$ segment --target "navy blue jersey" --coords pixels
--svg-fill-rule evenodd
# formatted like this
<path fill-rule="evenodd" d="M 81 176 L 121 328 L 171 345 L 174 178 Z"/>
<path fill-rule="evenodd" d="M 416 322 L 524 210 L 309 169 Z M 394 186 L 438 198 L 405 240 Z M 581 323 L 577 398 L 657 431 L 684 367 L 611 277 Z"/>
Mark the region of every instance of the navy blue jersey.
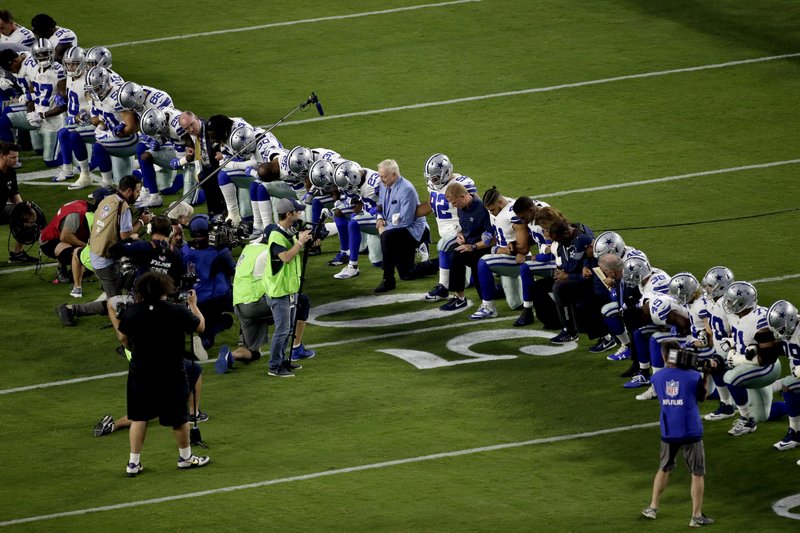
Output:
<path fill-rule="evenodd" d="M 582 224 L 578 223 L 573 225 L 576 230 L 575 235 L 569 243 L 563 244 L 558 247 L 558 254 L 561 260 L 561 269 L 569 275 L 570 279 L 582 279 L 582 270 L 584 266 L 591 268 L 590 259 L 586 254 L 586 249 L 591 246 L 594 239 L 594 235 L 591 229 Z"/>
<path fill-rule="evenodd" d="M 484 232 L 492 232 L 492 228 L 490 214 L 483 204 L 477 197 L 473 196 L 469 205 L 463 209 L 457 209 L 460 227 L 466 243 L 473 244 L 480 242 Z"/>
<path fill-rule="evenodd" d="M 698 400 L 702 400 L 705 392 L 702 375 L 694 370 L 687 370 L 671 367 L 667 367 L 656 373 L 651 378 L 651 382 L 657 394 L 661 407 L 660 421 L 662 441 L 670 443 L 678 443 L 695 442 L 701 440 L 703 433 L 702 422 L 699 411 Z"/>

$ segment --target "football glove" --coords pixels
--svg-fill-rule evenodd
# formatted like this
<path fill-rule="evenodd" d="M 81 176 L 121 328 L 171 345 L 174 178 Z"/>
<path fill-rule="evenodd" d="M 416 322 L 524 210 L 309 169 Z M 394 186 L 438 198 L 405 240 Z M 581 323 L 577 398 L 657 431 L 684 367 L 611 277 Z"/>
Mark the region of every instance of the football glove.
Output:
<path fill-rule="evenodd" d="M 126 126 L 127 125 L 123 122 L 115 126 L 113 129 L 114 136 L 118 136 L 117 137 L 121 136 Z"/>
<path fill-rule="evenodd" d="M 793 368 L 792 372 L 794 376 L 795 377 L 799 379 L 800 379 L 800 365 L 798 365 Z"/>
<path fill-rule="evenodd" d="M 490 245 L 494 237 L 494 236 L 491 232 L 487 231 L 482 233 L 481 238 L 482 242 L 486 245 Z"/>
<path fill-rule="evenodd" d="M 28 122 L 31 126 L 37 127 L 41 125 L 43 118 L 41 113 L 34 111 L 26 114 L 26 118 Z"/>
<path fill-rule="evenodd" d="M 155 139 L 151 138 L 150 138 L 147 143 L 148 149 L 149 150 L 154 152 L 160 150 L 161 146 L 161 143 Z"/>
<path fill-rule="evenodd" d="M 0 77 L 0 90 L 9 90 L 13 89 L 14 85 L 13 81 L 6 77 L 2 77 L 1 79 Z"/>
<path fill-rule="evenodd" d="M 727 353 L 731 351 L 734 347 L 734 346 L 733 342 L 731 338 L 725 338 L 720 341 L 720 348 L 722 352 Z"/>
<path fill-rule="evenodd" d="M 745 355 L 737 353 L 735 350 L 729 350 L 726 362 L 728 367 L 731 368 L 744 364 L 753 364 L 746 357 Z"/>
<path fill-rule="evenodd" d="M 56 95 L 53 100 L 54 105 L 58 107 L 65 107 L 67 106 L 67 102 L 64 97 L 60 94 L 56 94 Z"/>

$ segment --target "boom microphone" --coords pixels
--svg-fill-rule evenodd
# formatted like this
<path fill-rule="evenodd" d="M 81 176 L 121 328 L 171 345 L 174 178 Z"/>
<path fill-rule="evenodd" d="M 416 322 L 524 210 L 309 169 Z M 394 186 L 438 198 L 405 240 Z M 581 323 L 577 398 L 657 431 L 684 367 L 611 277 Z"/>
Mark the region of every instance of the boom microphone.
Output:
<path fill-rule="evenodd" d="M 318 112 L 320 116 L 324 116 L 324 112 L 321 104 L 316 94 L 312 92 L 310 97 L 310 101 L 314 103 Z"/>

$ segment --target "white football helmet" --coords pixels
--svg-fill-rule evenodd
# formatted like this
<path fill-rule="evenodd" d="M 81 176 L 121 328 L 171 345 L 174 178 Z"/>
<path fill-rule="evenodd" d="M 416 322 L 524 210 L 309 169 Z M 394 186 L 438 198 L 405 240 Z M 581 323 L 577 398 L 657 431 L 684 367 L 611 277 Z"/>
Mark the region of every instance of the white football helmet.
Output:
<path fill-rule="evenodd" d="M 789 302 L 785 300 L 778 300 L 768 309 L 768 326 L 777 339 L 784 340 L 788 340 L 794 333 L 800 321 L 797 308 Z"/>
<path fill-rule="evenodd" d="M 597 260 L 604 255 L 611 254 L 621 258 L 625 251 L 625 244 L 620 235 L 612 231 L 606 231 L 595 239 L 593 247 L 594 256 Z"/>
<path fill-rule="evenodd" d="M 722 266 L 714 266 L 705 274 L 701 282 L 707 293 L 715 300 L 719 298 L 724 294 L 726 290 L 734 280 L 734 276 L 732 272 L 729 268 Z"/>
<path fill-rule="evenodd" d="M 625 285 L 632 287 L 640 286 L 641 282 L 652 274 L 652 269 L 647 260 L 642 257 L 635 256 L 629 258 L 624 262 L 623 273 L 623 281 Z"/>
<path fill-rule="evenodd" d="M 238 153 L 242 157 L 248 158 L 255 150 L 257 143 L 254 142 L 256 135 L 254 130 L 251 126 L 243 125 L 231 131 L 228 141 L 228 146 L 234 153 Z"/>
<path fill-rule="evenodd" d="M 359 185 L 362 168 L 356 162 L 347 160 L 340 163 L 334 168 L 334 185 L 341 191 L 350 194 L 356 193 L 359 189 Z"/>
<path fill-rule="evenodd" d="M 43 38 L 39 38 L 35 42 L 31 49 L 32 54 L 40 69 L 45 69 L 51 66 L 53 62 L 55 50 L 49 40 Z"/>
<path fill-rule="evenodd" d="M 725 292 L 723 297 L 722 306 L 725 312 L 729 314 L 738 314 L 755 309 L 757 305 L 757 292 L 754 286 L 747 282 L 740 282 L 732 282 Z"/>
<path fill-rule="evenodd" d="M 95 46 L 86 51 L 86 63 L 89 68 L 96 66 L 104 67 L 109 70 L 112 66 L 112 56 L 110 51 L 106 48 L 102 46 Z"/>
<path fill-rule="evenodd" d="M 122 85 L 117 93 L 117 100 L 122 109 L 135 112 L 140 113 L 144 110 L 144 106 L 146 95 L 142 87 L 138 84 L 131 81 L 127 81 Z"/>
<path fill-rule="evenodd" d="M 312 164 L 309 170 L 309 178 L 313 186 L 326 193 L 330 193 L 333 189 L 334 184 L 333 180 L 334 176 L 334 165 L 329 161 L 321 159 Z"/>
<path fill-rule="evenodd" d="M 425 164 L 424 176 L 432 186 L 438 188 L 447 184 L 451 178 L 453 167 L 448 157 L 444 154 L 440 153 L 436 153 L 428 158 Z"/>
<path fill-rule="evenodd" d="M 162 110 L 153 108 L 145 111 L 140 120 L 140 130 L 146 135 L 153 137 L 160 136 L 164 136 L 168 133 L 166 116 Z"/>
<path fill-rule="evenodd" d="M 677 274 L 672 277 L 669 283 L 668 292 L 679 304 L 686 305 L 696 299 L 700 292 L 700 286 L 695 276 L 687 272 Z"/>
<path fill-rule="evenodd" d="M 65 52 L 62 62 L 65 68 L 67 75 L 74 79 L 85 73 L 85 54 L 84 49 L 78 46 L 73 46 Z"/>
<path fill-rule="evenodd" d="M 108 71 L 103 67 L 97 66 L 92 68 L 87 72 L 86 77 L 85 87 L 95 100 L 101 100 L 108 95 L 112 88 Z"/>
<path fill-rule="evenodd" d="M 290 151 L 288 155 L 288 166 L 290 171 L 296 176 L 300 178 L 305 178 L 308 174 L 310 168 L 314 161 L 313 154 L 310 149 L 301 146 L 297 146 Z"/>

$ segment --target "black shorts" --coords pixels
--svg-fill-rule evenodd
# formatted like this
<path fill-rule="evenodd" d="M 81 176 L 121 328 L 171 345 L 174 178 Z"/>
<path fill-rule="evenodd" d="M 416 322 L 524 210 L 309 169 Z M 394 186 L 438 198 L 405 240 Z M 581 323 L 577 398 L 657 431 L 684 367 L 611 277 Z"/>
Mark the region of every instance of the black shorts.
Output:
<path fill-rule="evenodd" d="M 188 422 L 189 413 L 188 408 L 189 386 L 185 370 L 168 378 L 153 376 L 133 368 L 129 371 L 127 385 L 127 414 L 129 419 L 133 421 L 148 421 L 157 417 L 161 426 L 178 427 Z"/>
<path fill-rule="evenodd" d="M 58 245 L 61 241 L 58 239 L 52 239 L 54 240 L 47 241 L 43 243 L 41 241 L 39 244 L 39 248 L 42 253 L 50 258 L 57 259 L 57 257 L 55 254 L 55 250 Z"/>

